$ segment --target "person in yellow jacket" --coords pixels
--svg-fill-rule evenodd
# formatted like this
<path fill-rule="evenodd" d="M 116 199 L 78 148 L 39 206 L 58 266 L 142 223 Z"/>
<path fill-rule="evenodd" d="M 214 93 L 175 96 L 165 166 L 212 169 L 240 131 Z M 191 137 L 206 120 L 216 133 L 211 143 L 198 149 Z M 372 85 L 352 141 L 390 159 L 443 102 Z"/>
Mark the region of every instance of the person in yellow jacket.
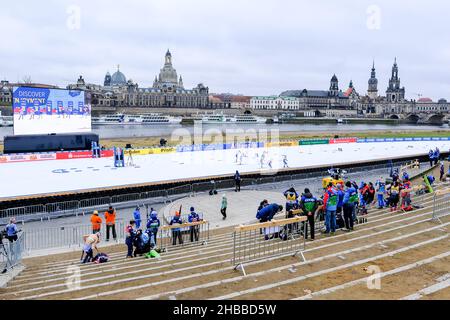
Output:
<path fill-rule="evenodd" d="M 100 232 L 101 226 L 102 225 L 102 221 L 101 217 L 99 217 L 98 211 L 94 211 L 92 215 L 90 220 L 92 225 L 93 234 Z"/>

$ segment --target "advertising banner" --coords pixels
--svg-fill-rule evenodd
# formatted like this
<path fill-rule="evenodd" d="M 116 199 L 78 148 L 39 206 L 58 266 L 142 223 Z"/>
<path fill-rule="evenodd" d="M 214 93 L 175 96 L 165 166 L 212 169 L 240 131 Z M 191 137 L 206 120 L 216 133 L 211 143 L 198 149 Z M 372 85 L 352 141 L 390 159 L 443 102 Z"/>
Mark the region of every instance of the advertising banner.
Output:
<path fill-rule="evenodd" d="M 329 144 L 329 139 L 317 139 L 315 140 L 301 140 L 299 141 L 299 145 L 316 145 Z"/>
<path fill-rule="evenodd" d="M 357 141 L 357 139 L 355 138 L 339 138 L 335 139 L 330 139 L 329 142 L 330 144 L 334 144 L 349 143 L 356 143 Z"/>
<path fill-rule="evenodd" d="M 284 141 L 280 142 L 269 142 L 266 144 L 268 148 L 269 147 L 288 147 L 297 146 L 298 144 L 297 142 L 293 141 Z"/>
<path fill-rule="evenodd" d="M 90 105 L 85 103 L 85 95 L 84 91 L 26 87 L 13 87 L 13 104 L 12 102 L 14 123 L 13 128 L 14 135 L 72 133 L 91 132 L 91 109 Z"/>
<path fill-rule="evenodd" d="M 22 162 L 39 161 L 56 160 L 56 153 L 47 153 L 45 154 L 34 154 L 12 155 L 6 155 L 0 156 L 0 163 L 5 163 Z"/>

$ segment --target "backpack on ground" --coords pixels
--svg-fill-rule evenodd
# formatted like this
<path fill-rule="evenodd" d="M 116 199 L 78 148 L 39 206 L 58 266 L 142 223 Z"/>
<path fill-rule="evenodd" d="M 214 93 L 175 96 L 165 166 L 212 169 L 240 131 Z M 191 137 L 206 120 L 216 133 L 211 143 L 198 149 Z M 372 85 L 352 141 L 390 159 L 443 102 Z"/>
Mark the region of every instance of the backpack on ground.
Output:
<path fill-rule="evenodd" d="M 144 256 L 147 258 L 160 258 L 160 254 L 155 250 L 152 250 Z"/>
<path fill-rule="evenodd" d="M 107 254 L 103 253 L 100 253 L 98 254 L 94 257 L 93 262 L 97 264 L 104 263 L 108 262 L 109 260 L 109 256 Z"/>

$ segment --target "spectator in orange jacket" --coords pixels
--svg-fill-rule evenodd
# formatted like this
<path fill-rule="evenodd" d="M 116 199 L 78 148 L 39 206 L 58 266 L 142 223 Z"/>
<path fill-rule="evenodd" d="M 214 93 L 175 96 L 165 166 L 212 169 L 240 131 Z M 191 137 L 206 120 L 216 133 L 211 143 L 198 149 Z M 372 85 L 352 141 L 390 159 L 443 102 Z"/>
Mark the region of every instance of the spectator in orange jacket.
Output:
<path fill-rule="evenodd" d="M 108 211 L 105 212 L 106 228 L 106 241 L 109 241 L 110 234 L 110 230 L 112 230 L 112 235 L 114 240 L 117 240 L 116 229 L 115 227 L 116 213 L 115 209 L 111 206 L 110 206 L 108 210 Z"/>
<path fill-rule="evenodd" d="M 102 221 L 102 220 L 99 216 L 98 211 L 94 211 L 92 217 L 91 215 L 91 220 L 92 228 L 93 232 L 91 233 L 95 234 L 98 232 L 100 232 Z"/>

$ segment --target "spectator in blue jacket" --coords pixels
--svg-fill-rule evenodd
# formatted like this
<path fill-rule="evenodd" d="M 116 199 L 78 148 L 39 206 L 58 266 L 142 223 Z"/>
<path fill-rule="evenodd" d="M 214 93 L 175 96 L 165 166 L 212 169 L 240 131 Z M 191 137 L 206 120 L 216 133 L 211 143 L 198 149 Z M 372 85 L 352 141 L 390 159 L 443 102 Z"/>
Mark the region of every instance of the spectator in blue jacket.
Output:
<path fill-rule="evenodd" d="M 174 247 L 177 243 L 177 238 L 179 243 L 179 244 L 183 244 L 183 242 L 181 230 L 180 228 L 176 228 L 172 229 L 172 239 L 173 239 L 172 243 Z M 183 222 L 179 212 L 177 211 L 170 221 L 170 225 L 181 224 L 179 225 L 183 224 Z"/>
<path fill-rule="evenodd" d="M 330 234 L 334 235 L 336 228 L 336 213 L 338 201 L 338 194 L 336 190 L 333 186 L 333 183 L 330 182 L 326 191 L 325 192 L 323 200 L 323 209 L 325 213 L 325 221 L 326 229 L 325 234 L 328 235 Z"/>
<path fill-rule="evenodd" d="M 6 237 L 11 243 L 15 241 L 17 241 L 18 237 L 17 235 L 18 231 L 15 218 L 11 218 L 10 221 L 10 223 L 8 225 L 7 224 L 5 229 L 6 233 Z"/>
<path fill-rule="evenodd" d="M 386 191 L 386 185 L 382 177 L 377 181 L 375 185 L 376 185 L 377 198 L 378 202 L 378 209 L 383 209 L 385 206 L 386 205 L 384 199 Z"/>
<path fill-rule="evenodd" d="M 440 158 L 440 150 L 436 147 L 435 151 L 434 152 L 434 165 L 437 165 Z"/>
<path fill-rule="evenodd" d="M 127 252 L 127 257 L 125 258 L 132 258 L 133 256 L 133 244 L 136 236 L 135 221 L 133 220 L 131 220 L 129 224 L 126 228 L 126 238 L 125 242 L 127 246 L 128 251 Z"/>
<path fill-rule="evenodd" d="M 235 192 L 240 192 L 241 184 L 241 177 L 239 171 L 236 171 L 236 172 L 234 176 L 235 184 Z"/>
<path fill-rule="evenodd" d="M 198 241 L 199 239 L 200 227 L 198 226 L 191 226 L 190 229 L 190 238 L 191 242 Z M 188 217 L 189 224 L 190 223 L 197 222 L 201 221 L 200 216 L 195 212 L 195 208 L 193 207 L 190 208 L 190 213 Z"/>
<path fill-rule="evenodd" d="M 271 221 L 275 215 L 283 210 L 283 206 L 281 206 L 275 203 L 266 206 L 259 210 L 256 216 L 256 218 L 260 220 L 260 222 L 264 222 Z"/>
<path fill-rule="evenodd" d="M 428 157 L 429 155 L 430 167 L 434 166 L 433 165 L 434 161 L 434 152 L 431 148 L 429 151 Z"/>
<path fill-rule="evenodd" d="M 344 221 L 347 232 L 353 230 L 354 222 L 354 213 L 356 205 L 358 201 L 358 192 L 352 184 L 351 182 L 347 181 L 346 184 L 346 188 L 343 200 L 343 205 Z"/>
<path fill-rule="evenodd" d="M 135 212 L 134 210 L 133 215 L 137 230 L 138 229 L 140 229 L 141 223 L 141 217 L 140 208 L 138 207 L 136 207 Z"/>
<path fill-rule="evenodd" d="M 342 190 L 342 186 L 341 184 L 337 184 L 337 188 L 338 200 L 336 212 L 336 214 L 341 214 L 342 212 L 343 205 L 344 191 Z"/>
<path fill-rule="evenodd" d="M 149 219 L 147 222 L 147 233 L 149 234 L 151 247 L 152 247 L 156 246 L 158 230 L 161 224 L 160 220 L 158 218 L 157 212 L 153 210 L 150 215 Z"/>

